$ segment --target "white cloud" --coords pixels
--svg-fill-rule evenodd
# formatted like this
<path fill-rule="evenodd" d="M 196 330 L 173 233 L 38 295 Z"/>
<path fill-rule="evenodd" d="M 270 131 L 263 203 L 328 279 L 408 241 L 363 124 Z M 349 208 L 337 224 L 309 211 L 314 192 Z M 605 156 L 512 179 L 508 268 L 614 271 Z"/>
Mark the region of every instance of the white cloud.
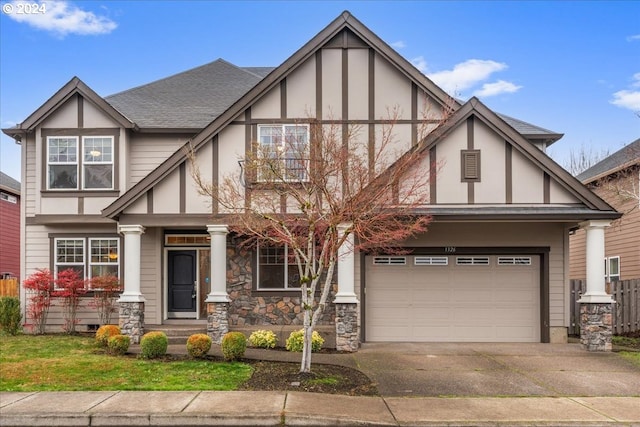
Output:
<path fill-rule="evenodd" d="M 419 57 L 414 58 L 410 61 L 417 69 L 423 73 L 427 73 L 427 63 L 423 56 L 419 56 Z"/>
<path fill-rule="evenodd" d="M 640 111 L 640 90 L 621 90 L 613 93 L 613 98 L 610 103 L 619 107 L 628 109 L 636 112 Z M 632 76 L 633 81 L 631 84 L 631 88 L 640 88 L 640 71 Z"/>
<path fill-rule="evenodd" d="M 491 83 L 487 83 L 483 84 L 482 88 L 474 92 L 475 96 L 483 97 L 487 97 L 494 96 L 505 93 L 514 93 L 523 87 L 513 83 L 502 80 L 498 80 L 497 82 Z"/>
<path fill-rule="evenodd" d="M 630 41 L 635 41 L 640 40 L 640 34 L 636 34 L 638 35 L 632 35 L 627 37 L 627 41 L 632 42 Z"/>
<path fill-rule="evenodd" d="M 25 23 L 35 28 L 51 32 L 62 37 L 68 34 L 91 35 L 108 33 L 114 30 L 118 25 L 108 18 L 103 16 L 98 16 L 91 12 L 83 10 L 65 0 L 53 0 L 36 2 L 30 1 L 14 0 L 9 3 L 13 6 L 13 13 L 6 13 L 6 3 L 4 7 L 5 14 L 12 19 L 18 22 Z M 17 13 L 18 10 L 24 10 L 27 6 L 31 7 L 37 4 L 39 8 L 39 13 Z"/>
<path fill-rule="evenodd" d="M 614 99 L 610 101 L 612 105 L 613 104 L 622 108 L 626 108 L 633 111 L 640 111 L 640 91 L 622 90 L 613 94 Z"/>
<path fill-rule="evenodd" d="M 393 48 L 397 49 L 401 49 L 406 47 L 406 43 L 404 41 L 400 40 L 395 42 L 394 42 L 390 44 Z"/>
<path fill-rule="evenodd" d="M 433 73 L 427 74 L 433 81 L 448 93 L 452 93 L 462 91 L 471 87 L 486 79 L 495 72 L 501 71 L 507 68 L 506 64 L 490 60 L 470 59 L 454 66 L 453 70 L 446 70 Z"/>

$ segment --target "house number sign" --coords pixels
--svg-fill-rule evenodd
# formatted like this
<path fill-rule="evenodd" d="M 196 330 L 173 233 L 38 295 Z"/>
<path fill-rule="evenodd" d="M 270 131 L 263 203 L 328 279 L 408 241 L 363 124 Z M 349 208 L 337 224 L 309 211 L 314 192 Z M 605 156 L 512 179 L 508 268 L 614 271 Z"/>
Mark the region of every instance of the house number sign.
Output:
<path fill-rule="evenodd" d="M 446 246 L 448 247 L 444 247 L 444 252 L 447 253 L 455 253 L 456 251 L 456 247 L 452 246 Z"/>

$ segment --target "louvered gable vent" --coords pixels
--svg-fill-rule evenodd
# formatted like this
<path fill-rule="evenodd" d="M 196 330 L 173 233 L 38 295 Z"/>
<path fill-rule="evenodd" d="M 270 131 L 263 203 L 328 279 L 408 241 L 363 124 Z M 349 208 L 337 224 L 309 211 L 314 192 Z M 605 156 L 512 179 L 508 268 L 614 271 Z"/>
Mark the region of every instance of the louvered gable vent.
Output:
<path fill-rule="evenodd" d="M 480 150 L 461 150 L 461 161 L 462 181 L 480 181 Z"/>

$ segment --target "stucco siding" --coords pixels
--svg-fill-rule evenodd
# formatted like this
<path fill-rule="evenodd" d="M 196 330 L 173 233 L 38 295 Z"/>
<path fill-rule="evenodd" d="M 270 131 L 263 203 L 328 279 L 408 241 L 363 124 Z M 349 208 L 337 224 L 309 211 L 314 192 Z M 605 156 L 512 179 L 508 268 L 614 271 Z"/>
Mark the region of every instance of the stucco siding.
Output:
<path fill-rule="evenodd" d="M 76 97 L 72 97 L 66 102 L 54 111 L 41 123 L 39 127 L 44 128 L 78 128 L 78 103 Z"/>
<path fill-rule="evenodd" d="M 322 119 L 342 119 L 342 50 L 336 49 L 322 49 Z"/>
<path fill-rule="evenodd" d="M 506 199 L 506 189 L 505 182 L 506 178 L 505 155 L 505 143 L 503 139 L 478 120 L 474 120 L 474 149 L 480 150 L 481 156 L 481 181 L 474 184 L 474 203 L 481 204 L 505 203 Z"/>
<path fill-rule="evenodd" d="M 179 169 L 175 169 L 162 181 L 154 187 L 154 192 L 153 205 L 154 213 L 162 214 L 163 213 L 180 213 L 180 205 L 179 201 L 180 189 L 180 178 Z"/>
<path fill-rule="evenodd" d="M 442 141 L 436 146 L 437 154 L 437 161 L 440 168 L 436 176 L 437 200 L 437 204 L 466 204 L 468 200 L 467 185 L 466 183 L 461 182 L 461 171 L 460 150 L 467 148 L 466 129 L 464 126 L 460 126 L 455 129 Z"/>
<path fill-rule="evenodd" d="M 513 173 L 512 188 L 512 203 L 540 204 L 544 202 L 543 172 L 516 150 L 512 151 L 512 169 Z"/>
<path fill-rule="evenodd" d="M 375 61 L 375 119 L 388 118 L 388 110 L 397 108 L 399 114 L 398 119 L 411 119 L 411 83 L 397 68 L 376 54 Z"/>
<path fill-rule="evenodd" d="M 63 197 L 57 197 L 53 198 L 42 198 L 40 203 L 41 207 L 41 214 L 46 214 L 65 215 L 63 214 L 73 215 L 78 213 L 78 205 L 77 198 Z"/>
<path fill-rule="evenodd" d="M 556 181 L 552 179 L 550 183 L 550 203 L 555 204 L 562 204 L 581 203 L 578 199 L 572 195 L 563 187 Z"/>
<path fill-rule="evenodd" d="M 128 185 L 133 186 L 152 171 L 177 150 L 183 146 L 189 137 L 184 136 L 162 135 L 136 135 L 129 143 L 129 168 L 130 173 Z"/>
<path fill-rule="evenodd" d="M 83 201 L 84 210 L 83 211 L 84 214 L 93 215 L 97 215 L 101 214 L 101 211 L 115 200 L 115 198 L 95 197 L 85 197 Z"/>
<path fill-rule="evenodd" d="M 211 213 L 211 208 L 210 199 L 198 193 L 198 188 L 191 174 L 192 167 L 189 161 L 186 166 L 185 200 L 186 204 L 185 208 L 187 213 Z M 207 178 L 205 179 L 210 183 L 213 172 L 212 157 L 213 148 L 211 142 L 202 147 L 198 152 L 196 156 L 196 162 L 202 176 Z"/>
<path fill-rule="evenodd" d="M 97 128 L 118 127 L 118 124 L 111 118 L 89 101 L 84 99 L 83 106 L 83 128 Z"/>
<path fill-rule="evenodd" d="M 369 51 L 365 49 L 350 49 L 348 55 L 348 118 L 352 120 L 356 119 L 363 120 L 368 118 L 368 104 L 369 100 L 368 91 L 368 71 Z"/>
<path fill-rule="evenodd" d="M 280 104 L 281 106 L 281 96 L 280 87 L 276 86 L 254 103 L 251 108 L 252 119 L 271 119 L 280 118 L 281 114 Z"/>
<path fill-rule="evenodd" d="M 302 118 L 315 117 L 315 108 L 316 86 L 315 81 L 316 77 L 315 66 L 316 66 L 315 57 L 311 57 L 298 68 L 286 77 L 287 107 L 287 117 Z"/>

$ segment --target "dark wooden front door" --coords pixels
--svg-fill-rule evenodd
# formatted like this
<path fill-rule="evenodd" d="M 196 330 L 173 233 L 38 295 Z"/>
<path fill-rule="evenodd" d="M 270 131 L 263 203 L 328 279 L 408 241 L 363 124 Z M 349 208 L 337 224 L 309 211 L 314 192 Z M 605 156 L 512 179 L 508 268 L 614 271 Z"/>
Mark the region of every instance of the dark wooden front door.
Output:
<path fill-rule="evenodd" d="M 182 251 L 168 251 L 168 310 L 170 314 L 173 313 L 184 315 L 190 313 L 195 315 L 197 304 L 196 273 L 197 251 L 193 250 L 186 250 Z"/>

